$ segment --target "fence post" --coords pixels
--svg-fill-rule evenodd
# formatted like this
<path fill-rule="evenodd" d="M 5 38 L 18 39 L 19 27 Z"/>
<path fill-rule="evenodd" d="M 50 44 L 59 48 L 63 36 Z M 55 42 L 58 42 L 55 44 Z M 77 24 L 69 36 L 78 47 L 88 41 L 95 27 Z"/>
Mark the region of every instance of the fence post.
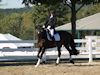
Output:
<path fill-rule="evenodd" d="M 96 36 L 86 36 L 87 42 L 87 48 L 89 51 L 89 63 L 93 62 L 93 56 L 92 51 L 96 49 L 95 45 L 94 44 L 96 41 Z"/>

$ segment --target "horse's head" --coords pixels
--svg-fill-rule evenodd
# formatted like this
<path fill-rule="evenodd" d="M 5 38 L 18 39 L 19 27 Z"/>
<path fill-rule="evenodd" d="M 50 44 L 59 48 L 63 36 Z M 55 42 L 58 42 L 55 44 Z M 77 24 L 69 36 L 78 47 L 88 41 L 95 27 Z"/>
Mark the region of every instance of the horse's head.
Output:
<path fill-rule="evenodd" d="M 37 27 L 36 29 L 38 40 L 38 45 L 39 47 L 43 47 L 45 41 L 46 35 L 46 30 L 45 29 L 41 27 Z"/>
<path fill-rule="evenodd" d="M 44 36 L 46 31 L 45 29 L 40 26 L 38 26 L 36 27 L 36 31 L 38 35 L 39 36 Z"/>

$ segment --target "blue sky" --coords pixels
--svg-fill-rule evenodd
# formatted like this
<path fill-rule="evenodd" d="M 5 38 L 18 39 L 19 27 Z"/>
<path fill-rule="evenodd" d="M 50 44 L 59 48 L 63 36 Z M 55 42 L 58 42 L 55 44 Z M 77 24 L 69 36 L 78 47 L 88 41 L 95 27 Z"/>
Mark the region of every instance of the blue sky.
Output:
<path fill-rule="evenodd" d="M 0 4 L 1 4 L 0 7 L 0 8 L 7 9 L 12 8 L 10 9 L 15 8 L 21 8 L 26 7 L 22 4 L 22 0 L 2 0 L 2 2 Z"/>

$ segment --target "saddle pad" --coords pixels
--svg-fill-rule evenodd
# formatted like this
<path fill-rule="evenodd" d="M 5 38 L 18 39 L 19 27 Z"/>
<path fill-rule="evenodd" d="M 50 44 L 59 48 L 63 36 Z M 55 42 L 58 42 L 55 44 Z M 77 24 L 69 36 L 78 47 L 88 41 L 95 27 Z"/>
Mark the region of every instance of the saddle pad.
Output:
<path fill-rule="evenodd" d="M 57 32 L 56 34 L 54 34 L 55 41 L 60 41 L 60 36 Z"/>
<path fill-rule="evenodd" d="M 55 33 L 54 36 L 55 41 L 60 41 L 60 35 L 57 33 Z M 46 33 L 47 35 L 48 40 L 51 41 L 53 40 L 51 39 L 49 33 Z"/>

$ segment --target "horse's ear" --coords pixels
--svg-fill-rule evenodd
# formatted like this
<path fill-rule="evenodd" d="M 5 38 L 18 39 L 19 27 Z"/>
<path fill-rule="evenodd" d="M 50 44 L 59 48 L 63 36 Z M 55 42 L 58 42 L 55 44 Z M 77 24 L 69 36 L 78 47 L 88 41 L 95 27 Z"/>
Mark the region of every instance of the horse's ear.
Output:
<path fill-rule="evenodd" d="M 36 32 L 39 34 L 41 31 L 41 26 L 40 25 L 36 25 L 35 28 Z"/>
<path fill-rule="evenodd" d="M 35 29 L 41 29 L 43 27 L 41 25 L 37 25 L 36 24 Z"/>
<path fill-rule="evenodd" d="M 39 33 L 39 28 L 36 24 L 35 29 L 36 33 Z"/>
<path fill-rule="evenodd" d="M 35 26 L 35 29 L 38 29 L 38 26 Z"/>

